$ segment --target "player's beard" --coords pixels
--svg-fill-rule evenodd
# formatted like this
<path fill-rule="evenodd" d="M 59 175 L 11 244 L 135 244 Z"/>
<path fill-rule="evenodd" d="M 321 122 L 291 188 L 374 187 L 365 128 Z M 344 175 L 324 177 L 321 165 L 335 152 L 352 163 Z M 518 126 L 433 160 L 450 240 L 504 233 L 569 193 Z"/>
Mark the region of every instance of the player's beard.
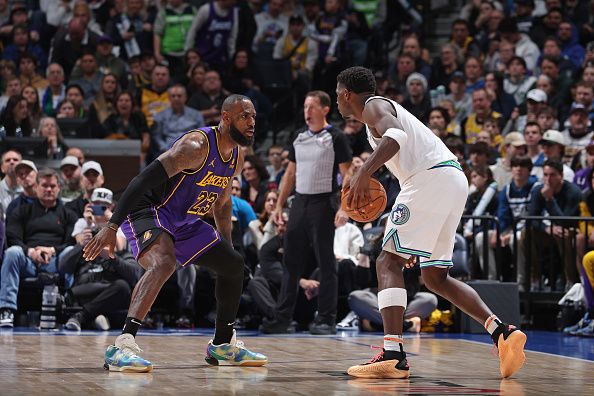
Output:
<path fill-rule="evenodd" d="M 229 133 L 233 141 L 237 143 L 239 145 L 244 147 L 251 146 L 253 142 L 253 134 L 250 138 L 242 134 L 234 125 L 235 124 L 231 124 Z"/>

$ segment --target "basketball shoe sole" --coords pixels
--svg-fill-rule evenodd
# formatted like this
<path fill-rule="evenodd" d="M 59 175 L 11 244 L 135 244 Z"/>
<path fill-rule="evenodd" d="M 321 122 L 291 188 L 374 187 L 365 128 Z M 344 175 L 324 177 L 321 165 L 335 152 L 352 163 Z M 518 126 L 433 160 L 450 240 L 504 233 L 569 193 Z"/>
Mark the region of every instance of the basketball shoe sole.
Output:
<path fill-rule="evenodd" d="M 527 338 L 525 334 L 519 330 L 512 331 L 505 339 L 504 334 L 500 334 L 497 345 L 500 361 L 500 372 L 503 378 L 508 378 L 520 369 L 524 364 L 526 357 L 524 352 L 524 348 Z"/>

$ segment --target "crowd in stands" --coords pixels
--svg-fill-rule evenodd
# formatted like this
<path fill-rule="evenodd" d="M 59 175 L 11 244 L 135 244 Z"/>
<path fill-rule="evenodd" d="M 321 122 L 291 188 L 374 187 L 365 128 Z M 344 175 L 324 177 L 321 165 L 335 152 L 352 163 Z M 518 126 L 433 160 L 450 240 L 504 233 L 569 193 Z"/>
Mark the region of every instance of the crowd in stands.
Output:
<path fill-rule="evenodd" d="M 127 307 L 127 298 L 141 274 L 121 235 L 116 260 L 104 255 L 88 264 L 81 257 L 81 249 L 109 218 L 121 191 L 113 191 L 100 163 L 87 159 L 71 138 L 139 140 L 141 149 L 139 170 L 160 155 L 185 131 L 219 123 L 222 101 L 233 92 L 251 98 L 258 113 L 255 146 L 245 150 L 242 177 L 233 181 L 233 243 L 246 259 L 244 292 L 238 325 L 255 326 L 263 319 L 273 319 L 282 291 L 284 236 L 291 211 L 283 210 L 284 223 L 274 217 L 286 170 L 291 168 L 293 140 L 310 125 L 303 109 L 308 92 L 319 90 L 331 96 L 326 119 L 344 135 L 349 147 L 349 172 L 355 171 L 371 154 L 364 125 L 355 120 L 341 120 L 334 105 L 337 73 L 351 65 L 365 65 L 375 72 L 378 94 L 396 101 L 426 124 L 459 159 L 471 186 L 465 215 L 495 217 L 497 222 L 463 220 L 459 230 L 471 254 L 465 276 L 518 282 L 521 291 L 566 291 L 580 283 L 587 298 L 587 307 L 593 315 L 594 223 L 585 220 L 547 221 L 518 219 L 523 216 L 593 216 L 594 205 L 594 0 L 469 0 L 458 12 L 447 41 L 432 54 L 427 47 L 431 17 L 421 1 L 385 0 L 0 0 L 0 137 L 2 144 L 0 195 L 1 234 L 4 247 L 0 279 L 0 326 L 14 325 L 20 280 L 58 272 L 66 304 L 81 308 L 67 319 L 68 330 L 107 324 L 96 319 Z M 356 323 L 368 330 L 380 327 L 374 265 L 380 247 L 383 217 L 375 223 L 359 224 L 335 220 L 334 250 L 338 280 L 338 320 L 346 327 Z M 213 277 L 206 269 L 178 269 L 164 293 L 173 293 L 176 307 L 166 306 L 179 327 L 213 323 Z M 300 257 L 305 262 L 292 326 L 305 327 L 314 318 L 321 279 L 316 257 Z M 439 303 L 433 294 L 421 292 L 417 272 L 407 269 L 408 327 L 418 331 L 418 321 L 429 316 Z M 26 158 L 13 146 L 18 138 L 37 138 L 47 142 L 42 152 Z M 398 181 L 383 167 L 376 176 L 388 191 L 388 214 L 400 189 Z M 594 334 L 587 314 L 572 332 Z M 159 303 L 144 323 L 155 326 Z M 275 141 L 282 129 L 288 137 Z"/>

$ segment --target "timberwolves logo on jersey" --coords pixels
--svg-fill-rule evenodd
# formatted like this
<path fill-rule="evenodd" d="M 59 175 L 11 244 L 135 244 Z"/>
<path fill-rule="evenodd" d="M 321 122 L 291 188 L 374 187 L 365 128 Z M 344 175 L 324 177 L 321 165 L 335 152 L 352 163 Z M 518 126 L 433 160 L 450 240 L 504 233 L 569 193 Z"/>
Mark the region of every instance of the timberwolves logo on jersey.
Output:
<path fill-rule="evenodd" d="M 406 205 L 402 204 L 398 204 L 392 211 L 390 215 L 391 221 L 396 225 L 401 225 L 406 223 L 410 218 L 410 211 L 408 207 Z"/>

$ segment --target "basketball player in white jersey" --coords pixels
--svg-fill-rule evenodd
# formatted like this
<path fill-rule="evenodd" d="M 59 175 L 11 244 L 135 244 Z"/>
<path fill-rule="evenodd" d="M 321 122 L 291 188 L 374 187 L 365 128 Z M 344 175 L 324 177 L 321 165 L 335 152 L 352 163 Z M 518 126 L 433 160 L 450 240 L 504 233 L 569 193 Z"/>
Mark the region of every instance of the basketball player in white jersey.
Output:
<path fill-rule="evenodd" d="M 425 285 L 432 291 L 444 297 L 486 327 L 498 349 L 501 375 L 505 378 L 519 370 L 525 361 L 524 346 L 527 336 L 513 326 L 502 323 L 490 310 L 471 287 L 449 276 L 448 269 L 453 265 L 452 258 L 456 229 L 462 215 L 468 193 L 468 183 L 456 158 L 426 126 L 397 103 L 386 98 L 374 96 L 376 84 L 372 71 L 362 67 L 352 67 L 341 72 L 337 78 L 337 95 L 338 109 L 344 118 L 354 118 L 366 124 L 368 137 L 374 152 L 350 180 L 350 192 L 348 198 L 349 207 L 362 207 L 369 199 L 368 191 L 370 176 L 384 164 L 400 181 L 402 189 L 396 200 L 388 220 L 383 241 L 383 249 L 376 262 L 378 281 L 378 302 L 384 325 L 384 349 L 369 362 L 348 368 L 350 376 L 365 378 L 409 378 L 410 372 L 403 346 L 402 327 L 407 298 L 402 271 L 404 267 L 412 267 L 419 256 L 422 275 Z"/>

